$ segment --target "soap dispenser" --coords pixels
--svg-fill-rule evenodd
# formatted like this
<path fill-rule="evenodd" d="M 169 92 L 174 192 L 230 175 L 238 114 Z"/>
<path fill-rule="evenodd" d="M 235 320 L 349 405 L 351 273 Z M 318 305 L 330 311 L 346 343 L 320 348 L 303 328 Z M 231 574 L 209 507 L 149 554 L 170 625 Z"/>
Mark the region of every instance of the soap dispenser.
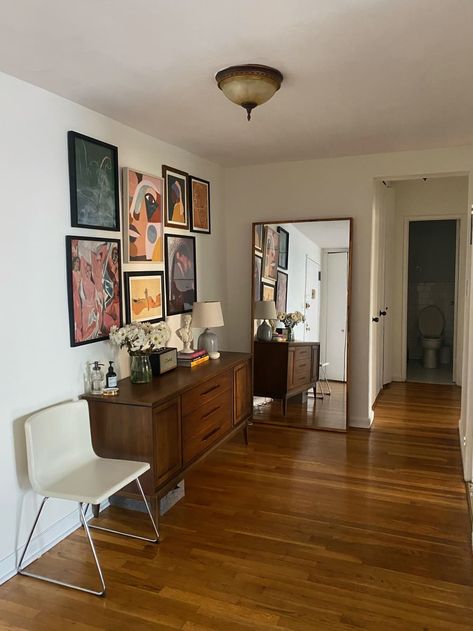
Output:
<path fill-rule="evenodd" d="M 94 361 L 92 368 L 92 373 L 91 384 L 92 382 L 91 393 L 94 394 L 102 394 L 103 390 L 103 386 L 104 376 L 103 372 L 101 368 L 104 364 L 100 364 L 98 361 Z"/>

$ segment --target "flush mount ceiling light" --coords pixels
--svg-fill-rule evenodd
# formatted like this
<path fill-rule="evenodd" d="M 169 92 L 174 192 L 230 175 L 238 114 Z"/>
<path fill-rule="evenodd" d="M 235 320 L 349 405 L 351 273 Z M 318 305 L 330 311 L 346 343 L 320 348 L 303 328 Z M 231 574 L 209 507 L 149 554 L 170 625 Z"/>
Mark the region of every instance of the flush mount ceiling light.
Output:
<path fill-rule="evenodd" d="M 251 118 L 251 111 L 256 107 L 264 103 L 270 99 L 280 87 L 283 79 L 282 73 L 278 70 L 274 68 L 257 64 L 246 64 L 242 65 L 231 66 L 221 70 L 215 76 L 218 86 L 229 100 L 242 107 L 247 111 L 247 116 L 248 122 Z"/>

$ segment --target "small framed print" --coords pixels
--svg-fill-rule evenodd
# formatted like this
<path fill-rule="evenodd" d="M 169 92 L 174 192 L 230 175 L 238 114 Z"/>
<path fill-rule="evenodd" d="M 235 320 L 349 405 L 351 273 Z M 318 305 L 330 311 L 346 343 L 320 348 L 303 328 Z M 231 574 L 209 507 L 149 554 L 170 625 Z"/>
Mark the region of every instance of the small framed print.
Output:
<path fill-rule="evenodd" d="M 185 313 L 192 311 L 193 303 L 197 300 L 196 279 L 196 264 L 195 237 L 167 234 L 165 236 L 166 280 L 167 316 Z"/>
<path fill-rule="evenodd" d="M 279 253 L 278 266 L 286 271 L 288 268 L 288 262 L 289 240 L 289 232 L 279 226 L 277 230 L 279 234 Z"/>
<path fill-rule="evenodd" d="M 158 322 L 164 319 L 164 276 L 163 272 L 157 271 L 137 271 L 135 272 L 125 272 L 124 276 L 125 282 L 126 310 L 127 322 L 148 322 L 153 323 Z"/>
<path fill-rule="evenodd" d="M 276 291 L 276 310 L 278 313 L 282 312 L 286 312 L 287 304 L 288 275 L 287 273 L 278 270 L 277 278 Z"/>
<path fill-rule="evenodd" d="M 162 170 L 163 177 L 165 181 L 165 213 L 164 211 L 165 225 L 168 227 L 177 228 L 186 230 L 189 229 L 188 196 L 188 174 L 184 172 L 169 166 L 163 165 Z"/>
<path fill-rule="evenodd" d="M 254 243 L 255 251 L 258 252 L 262 253 L 263 247 L 263 224 L 256 224 L 254 227 Z"/>
<path fill-rule="evenodd" d="M 210 182 L 190 175 L 189 181 L 190 185 L 190 213 L 191 229 L 193 232 L 210 234 Z"/>
<path fill-rule="evenodd" d="M 277 269 L 279 257 L 279 233 L 269 226 L 264 226 L 263 268 L 262 275 L 264 280 L 267 280 L 275 282 L 277 278 Z"/>
<path fill-rule="evenodd" d="M 66 259 L 69 311 L 70 341 L 72 347 L 107 339 L 112 325 L 120 327 L 122 322 L 121 307 L 121 287 L 120 240 L 80 236 L 66 236 Z"/>
<path fill-rule="evenodd" d="M 123 187 L 124 233 L 124 242 L 125 262 L 160 263 L 164 262 L 164 227 L 163 220 L 164 182 L 163 178 L 142 172 L 126 167 L 122 169 Z"/>
<path fill-rule="evenodd" d="M 261 300 L 261 291 L 262 269 L 262 260 L 260 256 L 254 255 L 254 275 L 253 282 L 254 296 L 253 298 L 255 302 Z"/>
<path fill-rule="evenodd" d="M 275 286 L 263 282 L 262 285 L 262 290 L 261 299 L 264 301 L 275 301 Z"/>
<path fill-rule="evenodd" d="M 71 227 L 77 227 L 116 231 L 120 230 L 118 159 L 118 151 L 117 147 L 73 131 L 68 131 L 68 150 L 69 172 L 71 215 Z"/>

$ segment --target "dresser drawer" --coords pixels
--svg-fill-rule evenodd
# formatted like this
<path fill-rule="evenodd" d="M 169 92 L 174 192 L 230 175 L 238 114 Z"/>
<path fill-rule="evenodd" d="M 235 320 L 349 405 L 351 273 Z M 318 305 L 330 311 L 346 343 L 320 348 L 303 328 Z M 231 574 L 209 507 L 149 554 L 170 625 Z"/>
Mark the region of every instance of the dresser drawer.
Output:
<path fill-rule="evenodd" d="M 227 371 L 187 392 L 182 395 L 182 413 L 184 416 L 192 412 L 197 408 L 218 396 L 222 393 L 231 389 L 232 385 L 232 375 L 231 371 Z"/>
<path fill-rule="evenodd" d="M 299 362 L 310 361 L 311 357 L 311 350 L 310 346 L 303 346 L 305 347 L 296 348 L 295 351 L 295 358 L 296 366 Z"/>
<path fill-rule="evenodd" d="M 232 394 L 231 390 L 226 390 L 195 410 L 184 416 L 182 420 L 183 440 L 183 457 L 184 463 L 188 462 L 197 456 L 230 430 L 232 426 L 233 411 L 232 408 Z"/>

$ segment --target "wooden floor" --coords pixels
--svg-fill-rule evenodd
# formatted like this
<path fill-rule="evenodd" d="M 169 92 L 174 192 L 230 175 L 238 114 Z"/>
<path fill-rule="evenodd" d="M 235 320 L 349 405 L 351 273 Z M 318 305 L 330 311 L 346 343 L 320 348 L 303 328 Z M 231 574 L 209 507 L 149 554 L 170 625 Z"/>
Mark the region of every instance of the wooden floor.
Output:
<path fill-rule="evenodd" d="M 288 399 L 287 414 L 283 414 L 281 401 L 268 399 L 269 403 L 254 407 L 253 418 L 254 423 L 261 423 L 308 429 L 334 431 L 346 431 L 346 384 L 339 382 L 330 382 L 331 395 L 315 400 L 310 394 L 305 402 L 298 402 L 296 398 Z M 323 384 L 325 391 L 327 386 Z"/>
<path fill-rule="evenodd" d="M 108 597 L 101 599 L 17 576 L 0 588 L 0 629 L 77 630 L 108 630 L 181 629 L 185 631 L 289 630 L 462 631 L 473 630 L 473 564 L 466 499 L 461 477 L 457 429 L 459 388 L 401 383 L 388 388 L 380 399 L 373 431 L 352 430 L 347 434 L 324 433 L 254 425 L 247 448 L 239 436 L 187 476 L 186 497 L 162 519 L 162 544 L 155 546 L 95 532 L 108 586 Z M 93 580 L 92 564 L 82 531 L 77 531 L 36 563 L 68 580 Z M 139 528 L 146 522 L 143 514 L 128 514 L 121 521 Z M 110 518 L 125 514 L 109 509 Z"/>

